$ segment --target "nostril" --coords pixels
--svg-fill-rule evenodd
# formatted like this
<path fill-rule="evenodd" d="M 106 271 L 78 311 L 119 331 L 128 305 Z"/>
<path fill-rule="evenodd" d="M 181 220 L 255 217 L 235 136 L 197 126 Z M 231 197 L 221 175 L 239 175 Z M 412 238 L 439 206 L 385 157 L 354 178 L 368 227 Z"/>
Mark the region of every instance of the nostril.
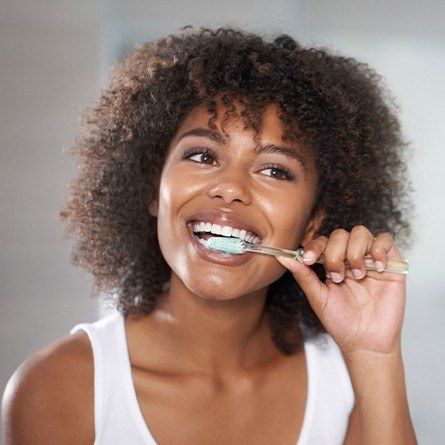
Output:
<path fill-rule="evenodd" d="M 208 193 L 209 197 L 214 198 L 218 198 L 222 199 L 226 203 L 238 202 L 246 204 L 250 204 L 252 200 L 250 191 L 245 185 L 238 183 L 233 182 L 229 183 L 219 182 L 221 183 L 216 184 L 209 188 Z"/>

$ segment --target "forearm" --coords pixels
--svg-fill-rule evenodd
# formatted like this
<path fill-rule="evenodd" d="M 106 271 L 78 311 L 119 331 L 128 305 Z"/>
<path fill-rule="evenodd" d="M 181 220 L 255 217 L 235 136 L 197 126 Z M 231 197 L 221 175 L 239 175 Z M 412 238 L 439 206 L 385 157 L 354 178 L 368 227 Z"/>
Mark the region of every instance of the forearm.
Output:
<path fill-rule="evenodd" d="M 360 443 L 364 445 L 409 445 L 417 443 L 409 411 L 406 392 L 403 363 L 401 354 L 398 349 L 395 353 L 386 354 L 364 351 L 360 351 L 345 355 L 345 359 L 350 373 L 355 394 L 360 434 Z"/>

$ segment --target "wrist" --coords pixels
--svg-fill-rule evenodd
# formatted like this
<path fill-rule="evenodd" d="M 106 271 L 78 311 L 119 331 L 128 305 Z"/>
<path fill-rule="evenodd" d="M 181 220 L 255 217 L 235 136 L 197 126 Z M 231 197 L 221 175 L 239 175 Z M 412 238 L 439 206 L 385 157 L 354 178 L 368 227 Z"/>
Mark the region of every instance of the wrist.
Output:
<path fill-rule="evenodd" d="M 402 355 L 399 347 L 389 351 L 356 350 L 343 355 L 350 374 L 354 391 L 362 443 L 379 444 L 415 444 L 416 440 L 410 416 L 406 392 Z"/>
<path fill-rule="evenodd" d="M 400 358 L 401 354 L 401 335 L 397 335 L 389 338 L 387 336 L 374 340 L 371 345 L 370 342 L 366 342 L 360 345 L 347 345 L 344 347 L 340 347 L 343 345 L 339 345 L 346 362 L 359 362 L 364 361 L 372 363 L 381 361 L 386 359 L 390 360 L 396 358 Z"/>
<path fill-rule="evenodd" d="M 343 352 L 343 354 L 345 361 L 348 366 L 354 366 L 358 365 L 369 366 L 377 365 L 380 366 L 386 363 L 392 363 L 396 361 L 402 360 L 402 354 L 400 342 L 392 347 L 382 351 L 369 349 L 359 349 L 347 351 Z"/>

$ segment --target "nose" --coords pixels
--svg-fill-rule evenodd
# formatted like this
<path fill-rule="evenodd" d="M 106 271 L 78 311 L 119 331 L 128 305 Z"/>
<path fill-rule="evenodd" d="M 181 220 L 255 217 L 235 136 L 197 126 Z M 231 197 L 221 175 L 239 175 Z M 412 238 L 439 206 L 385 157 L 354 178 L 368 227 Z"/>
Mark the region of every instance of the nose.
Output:
<path fill-rule="evenodd" d="M 213 179 L 215 181 L 208 189 L 208 196 L 211 198 L 223 200 L 225 204 L 230 204 L 234 202 L 239 202 L 248 205 L 252 203 L 252 192 L 247 175 L 243 172 L 236 172 L 232 171 L 219 175 Z"/>

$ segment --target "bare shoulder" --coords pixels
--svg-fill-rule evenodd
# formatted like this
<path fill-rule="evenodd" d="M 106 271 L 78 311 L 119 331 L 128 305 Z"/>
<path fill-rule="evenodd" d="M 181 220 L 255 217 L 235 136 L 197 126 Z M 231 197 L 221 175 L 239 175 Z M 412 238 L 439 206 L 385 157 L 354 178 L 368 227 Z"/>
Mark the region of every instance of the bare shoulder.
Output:
<path fill-rule="evenodd" d="M 92 350 L 86 333 L 80 332 L 66 337 L 45 348 L 24 362 L 15 372 L 6 386 L 2 406 L 5 445 L 62 444 L 92 444 L 94 440 L 94 368 Z"/>

